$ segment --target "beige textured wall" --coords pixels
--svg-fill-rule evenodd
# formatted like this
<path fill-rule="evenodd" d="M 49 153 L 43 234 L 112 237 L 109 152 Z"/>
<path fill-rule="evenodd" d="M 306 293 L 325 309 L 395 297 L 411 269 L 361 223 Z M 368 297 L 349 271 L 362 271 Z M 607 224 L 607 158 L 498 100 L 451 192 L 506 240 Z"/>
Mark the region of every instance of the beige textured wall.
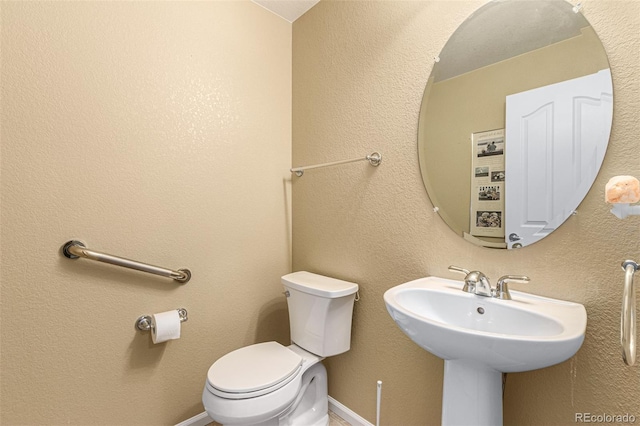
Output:
<path fill-rule="evenodd" d="M 375 421 L 376 380 L 383 380 L 382 423 L 390 425 L 439 424 L 441 410 L 443 361 L 424 351 L 404 336 L 386 312 L 382 297 L 387 288 L 427 275 L 456 278 L 445 269 L 451 264 L 482 270 L 494 279 L 505 273 L 529 274 L 534 281 L 513 288 L 585 304 L 589 318 L 585 343 L 576 356 L 565 363 L 543 370 L 508 375 L 505 402 L 505 424 L 523 425 L 573 425 L 575 412 L 635 414 L 640 419 L 640 367 L 628 368 L 621 362 L 618 335 L 622 281 L 621 260 L 640 257 L 640 216 L 618 221 L 603 202 L 603 188 L 610 176 L 621 174 L 640 176 L 639 144 L 640 128 L 640 1 L 583 1 L 585 15 L 601 38 L 611 63 L 615 93 L 612 137 L 602 170 L 576 215 L 545 240 L 519 251 L 498 251 L 473 246 L 454 234 L 432 210 L 419 173 L 416 140 L 420 102 L 433 61 L 454 29 L 484 1 L 385 1 L 351 2 L 323 0 L 293 25 L 293 165 L 299 165 L 362 156 L 379 149 L 384 161 L 377 170 L 363 163 L 316 170 L 293 182 L 293 269 L 321 273 L 360 283 L 362 300 L 355 307 L 352 351 L 328 360 L 330 394 L 371 421 Z"/>
<path fill-rule="evenodd" d="M 2 217 L 2 336 L 0 424 L 149 425 L 174 424 L 203 411 L 200 397 L 209 365 L 217 358 L 236 347 L 273 338 L 288 344 L 288 321 L 279 277 L 290 271 L 289 192 L 291 141 L 291 24 L 249 2 L 1 2 L 2 33 Z M 85 260 L 70 261 L 60 255 L 60 246 L 72 237 L 84 240 L 90 248 L 171 268 L 190 267 L 194 277 L 185 287 L 167 279 Z M 133 330 L 136 317 L 180 307 L 188 308 L 189 321 L 182 325 L 182 339 L 152 346 L 149 335 Z"/>

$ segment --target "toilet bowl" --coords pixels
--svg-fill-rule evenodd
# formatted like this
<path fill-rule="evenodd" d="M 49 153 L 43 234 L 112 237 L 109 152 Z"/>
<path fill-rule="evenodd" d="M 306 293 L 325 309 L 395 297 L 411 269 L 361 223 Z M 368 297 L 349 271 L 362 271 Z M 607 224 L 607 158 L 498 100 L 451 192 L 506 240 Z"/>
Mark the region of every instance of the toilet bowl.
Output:
<path fill-rule="evenodd" d="M 326 405 L 327 401 L 326 370 L 321 363 L 322 358 L 313 355 L 294 345 L 286 347 L 276 342 L 267 342 L 241 348 L 226 355 L 214 363 L 209 370 L 203 396 L 203 402 L 210 416 L 222 424 L 263 425 L 326 425 L 328 421 Z M 305 421 L 296 422 L 308 408 L 315 409 L 311 412 L 318 414 L 313 418 L 305 417 Z"/>
<path fill-rule="evenodd" d="M 297 272 L 282 277 L 289 309 L 292 344 L 286 347 L 276 342 L 264 342 L 237 349 L 218 359 L 209 369 L 203 393 L 203 404 L 210 417 L 223 425 L 328 426 L 327 372 L 321 361 L 324 357 L 338 354 L 349 350 L 352 313 L 357 284 L 305 272 Z"/>

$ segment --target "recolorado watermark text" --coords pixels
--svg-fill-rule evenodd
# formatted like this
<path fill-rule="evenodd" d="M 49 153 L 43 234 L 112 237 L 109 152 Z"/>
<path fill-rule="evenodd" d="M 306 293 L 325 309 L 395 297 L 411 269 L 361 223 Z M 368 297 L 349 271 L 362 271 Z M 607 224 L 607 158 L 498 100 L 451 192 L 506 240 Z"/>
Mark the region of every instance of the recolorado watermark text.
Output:
<path fill-rule="evenodd" d="M 636 416 L 627 413 L 625 414 L 587 413 L 575 413 L 574 421 L 577 423 L 603 423 L 626 424 L 634 424 L 636 421 Z"/>

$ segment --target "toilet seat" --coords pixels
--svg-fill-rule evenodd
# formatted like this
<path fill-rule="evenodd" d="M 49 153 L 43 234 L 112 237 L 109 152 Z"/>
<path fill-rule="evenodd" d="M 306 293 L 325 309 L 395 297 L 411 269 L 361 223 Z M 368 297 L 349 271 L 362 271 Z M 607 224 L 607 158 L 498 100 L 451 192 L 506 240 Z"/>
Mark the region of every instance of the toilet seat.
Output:
<path fill-rule="evenodd" d="M 301 356 L 276 342 L 265 342 L 244 347 L 231 352 L 218 359 L 210 368 L 207 374 L 207 387 L 211 393 L 220 397 L 230 399 L 243 399 L 257 397 L 274 391 L 286 385 L 298 376 L 302 368 L 303 360 Z"/>

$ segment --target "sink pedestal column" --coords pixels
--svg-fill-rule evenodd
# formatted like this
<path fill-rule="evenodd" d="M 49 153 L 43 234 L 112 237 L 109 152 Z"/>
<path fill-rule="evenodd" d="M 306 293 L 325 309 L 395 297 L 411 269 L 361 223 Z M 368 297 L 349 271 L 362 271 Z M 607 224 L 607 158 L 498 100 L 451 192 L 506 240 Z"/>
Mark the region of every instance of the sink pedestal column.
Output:
<path fill-rule="evenodd" d="M 502 373 L 473 362 L 465 360 L 445 360 L 443 388 L 442 426 L 449 426 L 459 425 L 464 426 L 499 426 L 503 424 L 502 398 Z"/>

